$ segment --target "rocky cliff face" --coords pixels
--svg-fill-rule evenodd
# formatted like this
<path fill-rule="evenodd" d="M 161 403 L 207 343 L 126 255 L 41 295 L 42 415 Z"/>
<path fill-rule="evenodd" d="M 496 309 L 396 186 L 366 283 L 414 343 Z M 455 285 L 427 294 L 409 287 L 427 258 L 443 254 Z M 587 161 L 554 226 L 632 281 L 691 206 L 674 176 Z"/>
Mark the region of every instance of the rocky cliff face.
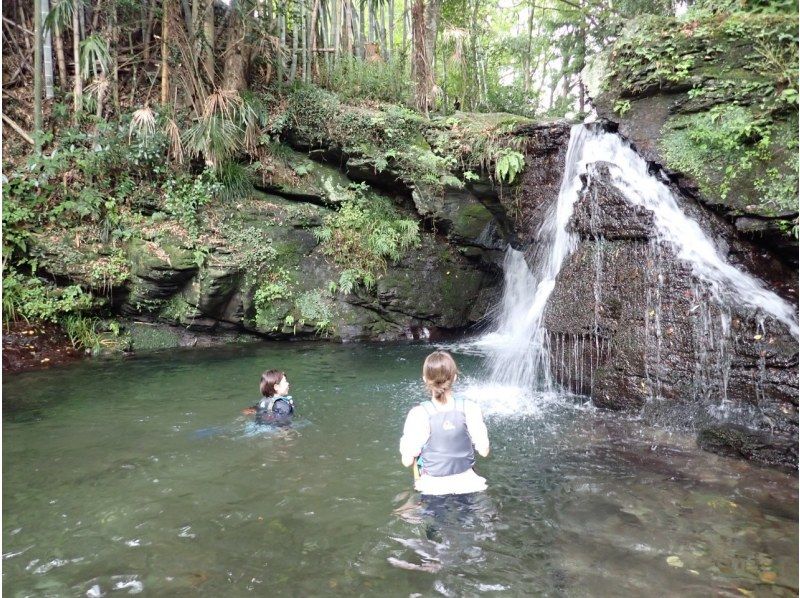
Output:
<path fill-rule="evenodd" d="M 797 236 L 791 232 L 797 221 L 797 165 L 798 143 L 796 66 L 797 58 L 797 14 L 724 13 L 683 19 L 647 16 L 630 23 L 619 39 L 607 50 L 593 57 L 585 74 L 594 106 L 601 117 L 619 123 L 620 131 L 645 158 L 666 168 L 684 191 L 719 213 L 735 226 L 741 236 L 790 263 L 797 264 Z"/>
<path fill-rule="evenodd" d="M 261 176 L 256 191 L 234 202 L 211 201 L 190 221 L 181 220 L 160 197 L 137 197 L 130 207 L 138 213 L 126 239 L 107 244 L 93 225 L 68 230 L 55 225 L 33 235 L 29 252 L 41 274 L 61 285 L 75 284 L 105 298 L 111 313 L 125 318 L 133 350 L 262 338 L 284 339 L 379 340 L 440 337 L 464 332 L 481 320 L 500 297 L 502 255 L 508 243 L 518 243 L 524 229 L 514 222 L 524 185 L 497 185 L 486 170 L 467 164 L 463 156 L 473 151 L 459 127 L 479 130 L 472 138 L 482 142 L 500 125 L 506 138 L 518 123 L 512 115 L 461 115 L 458 122 L 432 124 L 404 111 L 369 110 L 342 105 L 328 94 L 316 92 L 320 97 L 313 107 L 298 101 L 283 131 L 284 144 L 273 143 L 257 164 Z M 566 126 L 530 125 L 515 136 L 526 149 L 531 169 L 557 186 L 560 172 L 550 169 L 553 155 L 562 150 Z M 466 168 L 475 168 L 467 183 L 461 178 Z M 404 235 L 411 245 L 400 250 L 398 239 Z M 385 243 L 390 249 L 370 247 L 372 243 Z M 333 122 L 350 124 L 331 128 Z"/>
<path fill-rule="evenodd" d="M 695 276 L 690 264 L 677 257 L 673 246 L 660 240 L 654 225 L 654 214 L 644 207 L 631 205 L 612 184 L 608 165 L 600 160 L 591 165 L 568 227 L 578 235 L 578 245 L 562 267 L 544 315 L 555 379 L 571 391 L 592 397 L 594 404 L 606 408 L 636 411 L 665 424 L 690 426 L 700 430 L 701 443 L 710 449 L 771 464 L 797 467 L 797 342 L 784 325 L 743 305 L 723 306 L 715 302 L 708 287 Z M 735 227 L 672 185 L 684 212 L 691 215 L 712 238 L 731 264 L 755 274 L 790 300 L 796 298 L 796 275 L 777 259 L 742 239 Z M 540 196 L 541 186 L 531 187 L 519 223 L 534 234 L 558 192 L 552 188 Z M 563 162 L 564 150 L 552 154 Z"/>

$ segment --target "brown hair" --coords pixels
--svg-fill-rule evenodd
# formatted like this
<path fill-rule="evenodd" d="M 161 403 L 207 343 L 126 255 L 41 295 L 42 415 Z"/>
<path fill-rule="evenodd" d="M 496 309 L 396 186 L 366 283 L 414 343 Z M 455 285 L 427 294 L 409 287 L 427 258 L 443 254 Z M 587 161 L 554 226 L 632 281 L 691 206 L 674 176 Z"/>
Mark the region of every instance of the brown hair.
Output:
<path fill-rule="evenodd" d="M 274 370 L 268 370 L 261 375 L 260 390 L 261 394 L 265 397 L 272 397 L 275 393 L 275 387 L 282 379 L 285 375 L 284 371 Z"/>
<path fill-rule="evenodd" d="M 446 393 L 450 390 L 458 372 L 456 364 L 454 360 L 450 354 L 444 351 L 436 351 L 428 356 L 425 361 L 423 367 L 423 379 L 434 400 L 440 403 L 444 403 Z"/>

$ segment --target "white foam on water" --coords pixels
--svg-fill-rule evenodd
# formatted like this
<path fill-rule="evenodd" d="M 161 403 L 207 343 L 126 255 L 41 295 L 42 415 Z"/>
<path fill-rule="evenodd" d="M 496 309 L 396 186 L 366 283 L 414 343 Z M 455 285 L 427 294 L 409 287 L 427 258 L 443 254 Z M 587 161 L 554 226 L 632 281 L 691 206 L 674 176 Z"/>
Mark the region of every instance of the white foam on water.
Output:
<path fill-rule="evenodd" d="M 564 397 L 555 393 L 541 392 L 536 392 L 516 386 L 475 380 L 467 380 L 456 388 L 455 395 L 472 401 L 479 405 L 485 417 L 510 418 L 522 416 L 540 416 L 548 406 L 557 405 L 562 405 Z"/>

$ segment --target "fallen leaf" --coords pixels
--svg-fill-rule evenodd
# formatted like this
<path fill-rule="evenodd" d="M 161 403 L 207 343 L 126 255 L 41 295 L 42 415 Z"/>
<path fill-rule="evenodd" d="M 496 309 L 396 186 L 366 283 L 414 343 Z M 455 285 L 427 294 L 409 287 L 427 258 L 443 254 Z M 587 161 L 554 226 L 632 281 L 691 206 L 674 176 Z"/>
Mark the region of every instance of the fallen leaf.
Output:
<path fill-rule="evenodd" d="M 772 571 L 763 571 L 760 576 L 761 581 L 768 583 L 774 583 L 777 578 L 777 574 Z"/>
<path fill-rule="evenodd" d="M 680 557 L 674 555 L 672 556 L 667 557 L 666 561 L 668 565 L 679 568 L 684 566 L 684 564 Z"/>

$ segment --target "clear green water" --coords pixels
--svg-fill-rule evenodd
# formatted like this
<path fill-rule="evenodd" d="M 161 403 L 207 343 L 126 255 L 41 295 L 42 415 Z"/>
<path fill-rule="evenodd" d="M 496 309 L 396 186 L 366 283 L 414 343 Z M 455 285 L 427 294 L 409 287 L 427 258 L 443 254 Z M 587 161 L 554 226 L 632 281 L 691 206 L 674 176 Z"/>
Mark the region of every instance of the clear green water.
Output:
<path fill-rule="evenodd" d="M 647 427 L 632 419 L 584 408 L 568 400 L 514 399 L 500 390 L 478 387 L 484 361 L 479 356 L 457 356 L 463 374 L 456 391 L 478 398 L 486 414 L 494 453 L 478 467 L 490 484 L 489 492 L 464 500 L 422 501 L 411 489 L 410 473 L 400 466 L 397 445 L 406 411 L 424 397 L 418 380 L 421 363 L 431 346 L 321 345 L 284 344 L 169 352 L 118 362 L 90 362 L 58 370 L 3 377 L 3 589 L 5 596 L 110 596 L 138 592 L 152 596 L 326 595 L 683 596 L 798 595 L 798 484 L 794 476 L 698 452 L 691 437 Z M 300 414 L 293 429 L 279 433 L 255 433 L 239 410 L 256 399 L 259 373 L 269 366 L 287 370 Z"/>

